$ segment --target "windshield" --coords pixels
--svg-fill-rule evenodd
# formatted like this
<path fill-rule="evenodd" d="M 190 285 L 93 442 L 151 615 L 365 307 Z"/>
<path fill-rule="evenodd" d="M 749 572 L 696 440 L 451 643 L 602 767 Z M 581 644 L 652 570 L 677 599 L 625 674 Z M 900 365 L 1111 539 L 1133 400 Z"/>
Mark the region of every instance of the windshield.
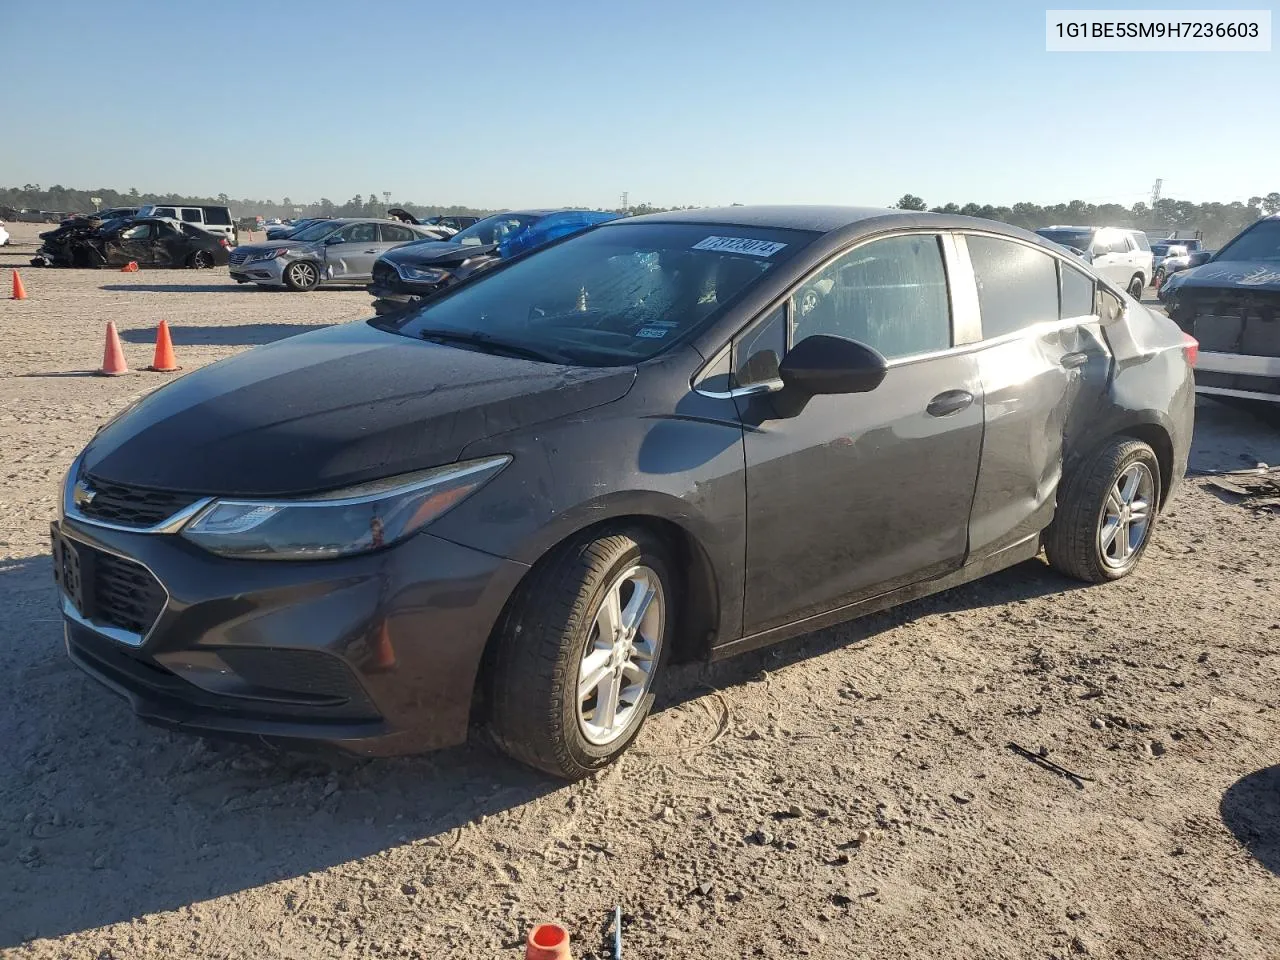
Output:
<path fill-rule="evenodd" d="M 295 232 L 290 239 L 306 242 L 321 240 L 341 225 L 330 221 L 320 221 Z"/>
<path fill-rule="evenodd" d="M 1080 230 L 1043 229 L 1035 231 L 1037 234 L 1053 242 L 1063 246 L 1072 247 L 1084 251 L 1088 251 L 1092 235 L 1090 231 Z"/>
<path fill-rule="evenodd" d="M 539 219 L 541 215 L 529 214 L 505 213 L 489 217 L 456 234 L 451 238 L 452 242 L 468 246 L 495 244 L 507 237 L 519 232 Z"/>
<path fill-rule="evenodd" d="M 1280 220 L 1269 219 L 1259 223 L 1236 238 L 1214 256 L 1214 261 L 1280 261 Z"/>
<path fill-rule="evenodd" d="M 818 235 L 809 232 L 714 225 L 636 223 L 592 230 L 523 257 L 425 306 L 400 321 L 396 331 L 406 336 L 469 335 L 478 340 L 533 350 L 577 364 L 607 367 L 634 363 L 654 355 L 687 337 L 760 277 L 801 250 Z"/>

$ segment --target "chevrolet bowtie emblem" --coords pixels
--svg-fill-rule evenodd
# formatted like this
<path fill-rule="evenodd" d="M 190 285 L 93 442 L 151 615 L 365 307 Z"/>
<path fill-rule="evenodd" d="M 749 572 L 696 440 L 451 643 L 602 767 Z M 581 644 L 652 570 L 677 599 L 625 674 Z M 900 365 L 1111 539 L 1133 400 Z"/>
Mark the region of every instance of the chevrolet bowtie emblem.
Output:
<path fill-rule="evenodd" d="M 96 495 L 96 492 L 90 488 L 82 481 L 77 481 L 73 490 L 73 499 L 74 505 L 78 508 L 82 508 L 90 504 Z"/>

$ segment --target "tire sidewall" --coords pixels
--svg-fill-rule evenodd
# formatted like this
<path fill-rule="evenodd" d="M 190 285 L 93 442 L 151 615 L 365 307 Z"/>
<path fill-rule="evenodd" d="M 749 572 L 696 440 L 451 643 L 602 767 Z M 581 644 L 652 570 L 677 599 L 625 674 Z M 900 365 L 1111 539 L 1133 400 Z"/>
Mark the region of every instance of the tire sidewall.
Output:
<path fill-rule="evenodd" d="M 1092 543 L 1094 565 L 1106 579 L 1117 580 L 1129 574 L 1137 567 L 1153 537 L 1158 522 L 1160 501 L 1162 496 L 1161 477 L 1158 460 L 1151 449 L 1145 445 L 1136 448 L 1123 458 L 1113 470 L 1094 513 Z M 1153 493 L 1148 525 L 1144 539 L 1123 567 L 1112 567 L 1105 560 L 1101 547 L 1098 534 L 1105 514 L 1107 497 L 1122 474 L 1136 462 L 1142 462 L 1151 474 L 1153 483 Z"/>
<path fill-rule="evenodd" d="M 606 572 L 593 583 L 587 607 L 592 613 L 580 624 L 564 655 L 567 661 L 561 675 L 563 689 L 554 691 L 562 705 L 559 723 L 569 758 L 582 769 L 590 771 L 606 766 L 624 752 L 637 737 L 655 702 L 655 688 L 660 681 L 671 647 L 679 600 L 666 550 L 653 538 L 641 533 L 631 533 L 633 544 L 617 556 Z M 650 567 L 660 580 L 666 606 L 661 647 L 648 692 L 638 706 L 623 735 L 606 745 L 594 744 L 586 739 L 578 720 L 577 682 L 587 637 L 606 592 L 623 571 L 638 564 Z"/>
<path fill-rule="evenodd" d="M 318 265 L 310 261 L 297 261 L 285 267 L 284 274 L 284 279 L 285 283 L 290 289 L 301 292 L 313 290 L 319 283 L 319 269 Z M 315 273 L 316 280 L 308 285 L 298 283 L 293 279 L 295 267 L 303 263 L 309 263 Z"/>

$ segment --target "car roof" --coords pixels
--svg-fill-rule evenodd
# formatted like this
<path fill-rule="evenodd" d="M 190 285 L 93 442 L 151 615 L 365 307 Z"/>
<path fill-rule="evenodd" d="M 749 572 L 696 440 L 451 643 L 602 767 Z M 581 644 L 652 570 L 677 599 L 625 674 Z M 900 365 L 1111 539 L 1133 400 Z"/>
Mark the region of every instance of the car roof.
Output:
<path fill-rule="evenodd" d="M 968 216 L 871 207 L 802 205 L 755 205 L 697 209 L 619 218 L 597 225 L 604 230 L 635 223 L 697 224 L 803 230 L 827 234 L 839 232 L 847 237 L 888 229 L 901 228 L 973 230 L 1004 234 L 1050 248 L 1056 246 L 1035 233 L 1007 223 Z"/>

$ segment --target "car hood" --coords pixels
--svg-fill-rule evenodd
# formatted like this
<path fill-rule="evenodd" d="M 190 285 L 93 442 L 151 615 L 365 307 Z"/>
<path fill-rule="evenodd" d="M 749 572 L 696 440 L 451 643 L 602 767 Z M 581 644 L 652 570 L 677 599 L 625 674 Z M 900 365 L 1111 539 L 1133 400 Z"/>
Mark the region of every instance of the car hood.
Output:
<path fill-rule="evenodd" d="M 396 265 L 427 266 L 455 266 L 470 258 L 490 254 L 497 249 L 498 244 L 476 245 L 463 245 L 446 240 L 411 244 L 391 250 L 380 259 Z"/>
<path fill-rule="evenodd" d="M 1170 281 L 1173 290 L 1188 291 L 1211 288 L 1250 291 L 1280 292 L 1280 263 L 1273 261 L 1211 261 L 1194 268 L 1177 273 Z"/>
<path fill-rule="evenodd" d="M 632 367 L 590 368 L 568 367 L 495 355 L 402 337 L 360 321 L 292 337 L 202 368 L 153 393 L 99 432 L 84 452 L 83 469 L 93 477 L 124 484 L 190 493 L 250 496 L 292 495 L 342 487 L 453 462 L 469 442 L 583 411 L 625 396 L 636 376 Z"/>

